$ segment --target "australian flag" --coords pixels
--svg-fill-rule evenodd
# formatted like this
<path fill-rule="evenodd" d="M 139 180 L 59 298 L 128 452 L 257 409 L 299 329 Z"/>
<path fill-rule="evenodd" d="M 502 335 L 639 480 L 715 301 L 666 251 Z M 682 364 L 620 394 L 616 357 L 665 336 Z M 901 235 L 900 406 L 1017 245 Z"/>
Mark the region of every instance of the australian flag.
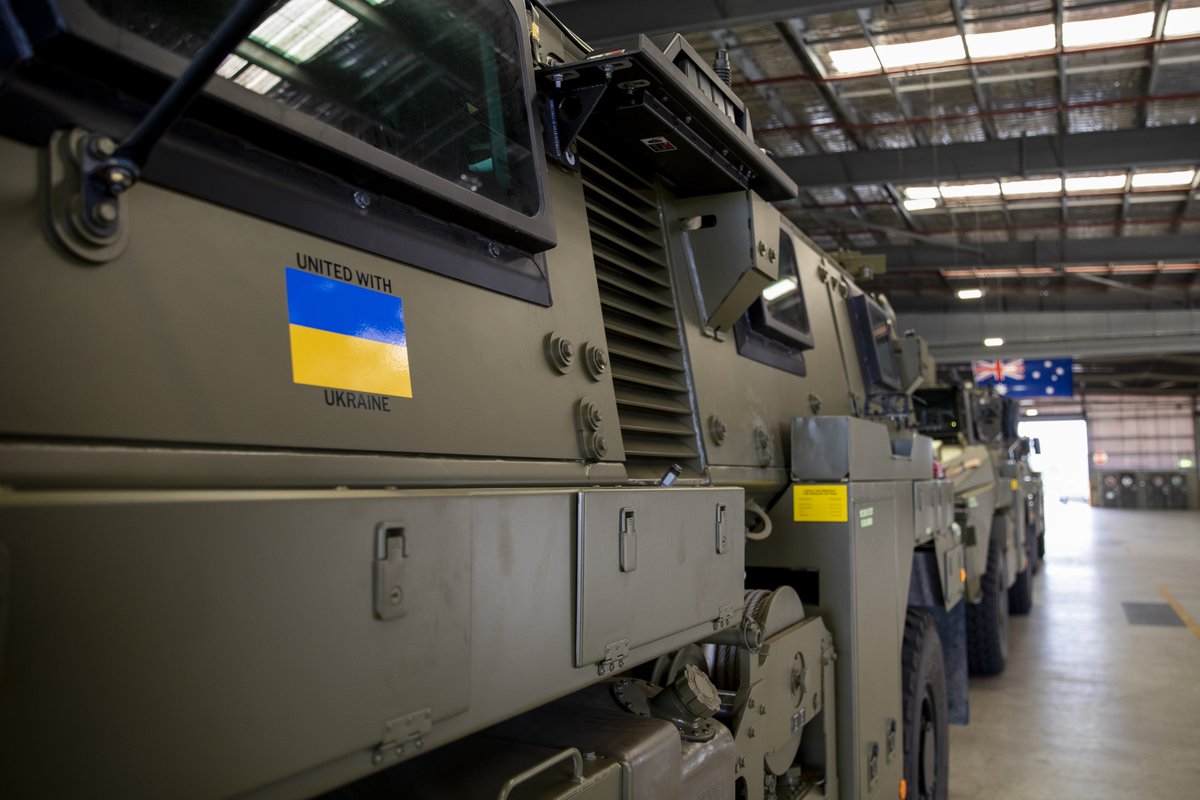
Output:
<path fill-rule="evenodd" d="M 1030 360 L 1018 359 L 987 361 L 976 360 L 972 362 L 974 380 L 977 386 L 994 385 L 998 393 L 1011 397 L 1049 397 L 1054 396 L 1071 397 L 1073 392 L 1072 377 L 1072 359 L 1067 358 Z"/>

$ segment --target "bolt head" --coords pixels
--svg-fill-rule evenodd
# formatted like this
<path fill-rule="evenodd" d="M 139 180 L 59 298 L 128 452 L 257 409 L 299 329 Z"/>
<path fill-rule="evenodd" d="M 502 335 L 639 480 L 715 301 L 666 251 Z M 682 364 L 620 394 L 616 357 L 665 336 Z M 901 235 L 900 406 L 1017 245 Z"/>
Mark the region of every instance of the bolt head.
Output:
<path fill-rule="evenodd" d="M 117 221 L 119 213 L 117 204 L 110 201 L 103 201 L 92 207 L 92 216 L 95 222 L 104 225 L 111 225 Z"/>
<path fill-rule="evenodd" d="M 372 197 L 367 193 L 361 190 L 355 192 L 353 198 L 356 206 L 361 209 L 366 209 L 372 204 Z"/>
<path fill-rule="evenodd" d="M 498 258 L 501 254 L 501 249 L 498 244 L 493 243 L 489 243 L 487 247 L 487 251 L 489 256 L 493 258 Z"/>
<path fill-rule="evenodd" d="M 114 140 L 106 136 L 98 136 L 90 140 L 90 149 L 93 156 L 99 158 L 107 158 L 113 156 L 117 150 L 117 146 Z"/>
<path fill-rule="evenodd" d="M 388 599 L 391 606 L 398 606 L 402 603 L 403 597 L 403 592 L 400 586 L 394 586 L 390 589 Z"/>

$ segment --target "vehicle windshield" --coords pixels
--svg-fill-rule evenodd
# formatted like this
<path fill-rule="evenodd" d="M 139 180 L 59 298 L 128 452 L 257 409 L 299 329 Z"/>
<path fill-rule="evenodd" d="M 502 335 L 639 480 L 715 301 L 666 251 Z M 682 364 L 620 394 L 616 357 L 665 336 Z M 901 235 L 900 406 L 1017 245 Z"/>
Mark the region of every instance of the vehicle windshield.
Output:
<path fill-rule="evenodd" d="M 259 25 L 216 70 L 221 78 L 350 136 L 384 154 L 393 156 L 521 213 L 534 216 L 541 207 L 519 53 L 519 25 L 510 3 L 479 0 L 289 0 L 275 3 Z M 96 11 L 113 24 L 185 58 L 193 58 L 233 5 L 229 0 L 87 0 Z"/>

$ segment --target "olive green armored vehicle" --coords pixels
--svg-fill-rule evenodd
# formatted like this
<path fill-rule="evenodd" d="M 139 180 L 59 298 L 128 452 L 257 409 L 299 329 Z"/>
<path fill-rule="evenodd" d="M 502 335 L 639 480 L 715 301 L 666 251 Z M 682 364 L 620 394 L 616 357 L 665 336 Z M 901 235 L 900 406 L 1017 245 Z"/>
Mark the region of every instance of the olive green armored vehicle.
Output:
<path fill-rule="evenodd" d="M 914 402 L 919 430 L 937 440 L 936 455 L 955 487 L 956 513 L 966 548 L 965 580 L 968 602 L 968 653 L 971 672 L 990 675 L 1004 671 L 1008 654 L 1008 613 L 1028 614 L 1033 604 L 1033 575 L 1044 549 L 1044 507 L 1040 476 L 1029 467 L 1029 449 L 1038 445 L 1017 435 L 1018 404 L 1012 399 L 963 383 L 916 391 Z"/>
<path fill-rule="evenodd" d="M 887 302 L 867 295 L 773 207 L 797 187 L 756 145 L 747 110 L 725 80 L 679 36 L 594 53 L 541 6 L 501 0 L 307 0 L 188 3 L 177 0 L 0 0 L 0 298 L 0 755 L 0 796 L 127 798 L 946 798 L 948 721 L 966 722 L 967 602 L 981 591 L 963 571 L 974 545 L 954 521 L 954 484 L 933 477 L 934 441 L 912 430 L 913 390 L 932 381 L 917 338 L 898 338 Z"/>

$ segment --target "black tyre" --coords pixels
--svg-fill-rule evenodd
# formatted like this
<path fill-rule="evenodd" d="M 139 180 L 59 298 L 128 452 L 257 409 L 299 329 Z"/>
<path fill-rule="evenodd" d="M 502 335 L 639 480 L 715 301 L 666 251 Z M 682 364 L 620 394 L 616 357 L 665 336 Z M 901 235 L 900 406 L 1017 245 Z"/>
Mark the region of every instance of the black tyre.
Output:
<path fill-rule="evenodd" d="M 992 536 L 989 541 L 987 573 L 982 577 L 982 597 L 980 602 L 967 607 L 967 633 L 968 665 L 971 673 L 979 675 L 995 675 L 1003 672 L 1006 665 L 1008 650 L 1009 604 L 1005 585 L 1007 569 L 1006 564 L 1005 540 L 1003 536 Z"/>
<path fill-rule="evenodd" d="M 1027 535 L 1024 545 L 1027 563 L 1023 571 L 1018 572 L 1015 582 L 1008 592 L 1009 614 L 1025 615 L 1031 611 L 1033 604 L 1033 583 L 1034 565 L 1036 561 L 1036 546 L 1032 535 Z"/>
<path fill-rule="evenodd" d="M 941 643 L 932 617 L 924 612 L 909 609 L 906 619 L 902 653 L 904 742 L 904 775 L 907 786 L 907 797 L 913 800 L 946 800 L 948 789 L 948 724 L 947 691 Z"/>

